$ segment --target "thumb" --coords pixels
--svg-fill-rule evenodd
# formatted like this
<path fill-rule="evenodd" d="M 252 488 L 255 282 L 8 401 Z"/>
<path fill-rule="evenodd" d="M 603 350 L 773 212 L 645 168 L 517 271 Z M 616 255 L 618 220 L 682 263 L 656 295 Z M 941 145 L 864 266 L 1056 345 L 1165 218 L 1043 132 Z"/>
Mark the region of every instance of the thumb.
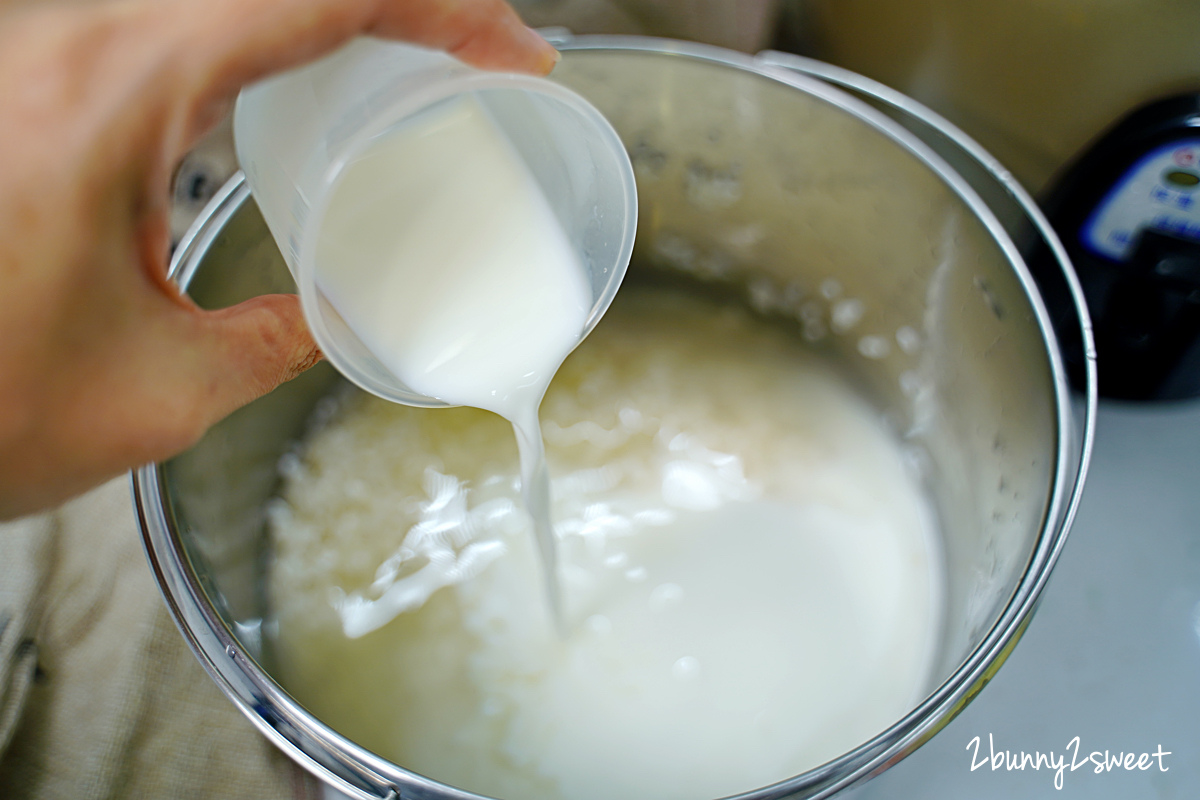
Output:
<path fill-rule="evenodd" d="M 321 360 L 322 355 L 306 325 L 298 298 L 294 295 L 275 294 L 256 297 L 222 310 L 202 312 L 199 317 L 202 329 L 198 342 L 201 346 L 200 395 L 207 427 L 237 409 L 305 371 Z"/>

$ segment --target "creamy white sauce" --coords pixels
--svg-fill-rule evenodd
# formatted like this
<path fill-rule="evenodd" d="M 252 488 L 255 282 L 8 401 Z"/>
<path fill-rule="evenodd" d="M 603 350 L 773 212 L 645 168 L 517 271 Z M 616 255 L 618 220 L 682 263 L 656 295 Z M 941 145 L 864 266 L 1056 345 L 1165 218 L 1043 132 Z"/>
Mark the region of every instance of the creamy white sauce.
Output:
<path fill-rule="evenodd" d="M 347 165 L 339 177 L 324 216 L 316 253 L 316 284 L 353 331 L 386 368 L 413 391 L 449 403 L 494 411 L 512 423 L 519 442 L 527 506 L 536 521 L 552 605 L 558 606 L 553 537 L 548 513 L 548 482 L 537 418 L 538 404 L 561 361 L 579 342 L 592 301 L 588 279 L 569 240 L 527 167 L 477 100 L 467 94 L 444 102 L 378 139 Z M 422 601 L 427 593 L 453 577 L 451 565 L 433 561 L 422 590 L 415 585 L 400 606 Z M 347 631 L 369 631 L 373 616 L 347 621 Z"/>
<path fill-rule="evenodd" d="M 860 744 L 898 719 L 924 695 L 940 626 L 942 574 L 933 515 L 893 436 L 855 391 L 784 333 L 739 310 L 668 292 L 624 288 L 603 323 L 565 363 L 542 404 L 565 609 L 572 636 L 555 636 L 547 610 L 528 516 L 521 511 L 511 433 L 492 416 L 468 409 L 422 411 L 356 396 L 289 462 L 284 497 L 270 508 L 274 553 L 269 579 L 275 672 L 303 704 L 346 736 L 416 772 L 465 789 L 513 800 L 699 799 L 746 791 L 803 772 Z"/>

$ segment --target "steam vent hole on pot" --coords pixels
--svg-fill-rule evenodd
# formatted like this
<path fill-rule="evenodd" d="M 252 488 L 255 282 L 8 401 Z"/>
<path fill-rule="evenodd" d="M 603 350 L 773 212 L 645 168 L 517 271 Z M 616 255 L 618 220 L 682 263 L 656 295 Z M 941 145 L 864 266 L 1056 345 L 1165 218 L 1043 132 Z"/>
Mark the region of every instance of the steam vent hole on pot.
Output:
<path fill-rule="evenodd" d="M 662 43 L 605 45 L 602 38 L 566 51 L 554 77 L 598 107 L 620 134 L 634 164 L 640 212 L 634 258 L 622 289 L 605 318 L 564 364 L 541 405 L 568 637 L 556 636 L 546 610 L 509 427 L 486 411 L 400 407 L 353 390 L 330 368 L 319 368 L 229 417 L 192 450 L 154 472 L 181 578 L 168 590 L 207 610 L 184 625 L 225 632 L 240 666 L 215 670 L 232 697 L 254 697 L 269 736 L 284 738 L 311 768 L 370 795 L 384 785 L 456 797 L 446 786 L 500 798 L 716 798 L 779 784 L 803 797 L 859 775 L 910 732 L 948 720 L 956 693 L 992 659 L 995 631 L 1040 564 L 1055 500 L 1064 384 L 1039 300 L 1010 239 L 965 184 L 894 125 L 827 86 L 706 49 L 659 52 Z M 243 187 L 206 222 L 213 232 L 182 278 L 197 301 L 212 306 L 289 286 L 286 268 Z"/>

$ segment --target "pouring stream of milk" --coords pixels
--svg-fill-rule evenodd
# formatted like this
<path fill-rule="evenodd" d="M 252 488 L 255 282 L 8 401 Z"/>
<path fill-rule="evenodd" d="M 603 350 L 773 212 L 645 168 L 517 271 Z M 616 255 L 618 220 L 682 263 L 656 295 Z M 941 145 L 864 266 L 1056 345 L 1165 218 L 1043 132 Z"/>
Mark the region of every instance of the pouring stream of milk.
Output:
<path fill-rule="evenodd" d="M 317 282 L 320 290 L 378 360 L 412 390 L 453 405 L 465 405 L 493 411 L 512 423 L 519 447 L 524 501 L 533 521 L 544 566 L 548 597 L 558 626 L 563 627 L 549 499 L 550 490 L 537 409 L 558 367 L 579 341 L 593 300 L 585 272 L 552 209 L 520 158 L 474 97 L 460 97 L 437 106 L 373 143 L 344 169 L 325 213 L 317 250 Z"/>

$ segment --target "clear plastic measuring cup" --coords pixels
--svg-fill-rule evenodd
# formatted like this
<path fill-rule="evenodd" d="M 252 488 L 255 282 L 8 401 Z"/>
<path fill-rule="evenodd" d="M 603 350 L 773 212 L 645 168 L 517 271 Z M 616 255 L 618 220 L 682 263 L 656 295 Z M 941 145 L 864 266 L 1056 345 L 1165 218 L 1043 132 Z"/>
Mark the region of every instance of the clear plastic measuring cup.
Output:
<path fill-rule="evenodd" d="M 446 403 L 413 391 L 390 372 L 362 342 L 325 297 L 315 279 L 314 238 L 303 233 L 320 222 L 321 209 L 343 170 L 371 141 L 432 106 L 471 92 L 523 161 L 549 203 L 588 274 L 593 299 L 581 340 L 602 317 L 622 280 L 632 251 L 636 225 L 636 192 L 631 164 L 619 137 L 601 113 L 573 91 L 543 78 L 476 70 L 444 54 L 404 44 L 363 38 L 316 62 L 247 87 L 238 98 L 234 116 L 234 134 L 238 158 L 255 199 L 296 283 L 306 319 L 319 346 L 333 365 L 355 384 L 385 399 L 417 406 L 442 406 Z"/>

